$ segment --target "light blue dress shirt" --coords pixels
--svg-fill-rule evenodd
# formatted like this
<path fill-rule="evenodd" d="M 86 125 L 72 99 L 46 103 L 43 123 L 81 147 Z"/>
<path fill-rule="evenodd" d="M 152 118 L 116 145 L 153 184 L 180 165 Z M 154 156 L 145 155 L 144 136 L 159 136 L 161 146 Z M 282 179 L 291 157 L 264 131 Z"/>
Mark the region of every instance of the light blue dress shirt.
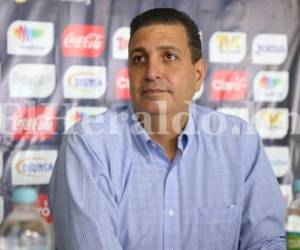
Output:
<path fill-rule="evenodd" d="M 278 184 L 267 158 L 257 132 L 245 122 L 232 116 L 224 115 L 197 105 L 190 105 L 190 115 L 184 130 L 178 139 L 176 157 L 170 162 L 164 153 L 162 147 L 153 141 L 136 120 L 131 107 L 117 111 L 110 111 L 74 126 L 63 139 L 60 152 L 51 179 L 49 196 L 58 249 L 63 250 L 205 250 L 261 249 L 276 250 L 286 249 L 284 224 L 285 206 Z"/>

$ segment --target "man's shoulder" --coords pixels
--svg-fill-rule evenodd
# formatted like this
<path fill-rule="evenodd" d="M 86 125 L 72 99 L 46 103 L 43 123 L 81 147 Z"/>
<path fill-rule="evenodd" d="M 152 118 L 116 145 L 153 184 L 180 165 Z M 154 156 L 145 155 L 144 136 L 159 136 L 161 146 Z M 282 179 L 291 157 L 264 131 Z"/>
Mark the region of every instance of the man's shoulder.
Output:
<path fill-rule="evenodd" d="M 217 111 L 213 109 L 194 104 L 192 109 L 194 121 L 195 121 L 196 126 L 196 130 L 206 132 L 204 131 L 208 129 L 211 130 L 224 130 L 225 133 L 228 129 L 232 130 L 233 128 L 235 129 L 239 128 L 242 132 L 243 131 L 247 129 L 252 129 L 252 127 L 249 123 L 242 119 L 237 116 Z M 211 132 L 213 131 L 209 131 L 207 132 Z"/>

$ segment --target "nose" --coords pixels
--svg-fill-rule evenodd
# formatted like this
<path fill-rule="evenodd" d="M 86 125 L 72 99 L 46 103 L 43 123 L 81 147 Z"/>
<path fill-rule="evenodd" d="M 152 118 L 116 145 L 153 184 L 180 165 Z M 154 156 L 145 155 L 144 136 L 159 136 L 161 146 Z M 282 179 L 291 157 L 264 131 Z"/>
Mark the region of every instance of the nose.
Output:
<path fill-rule="evenodd" d="M 149 57 L 145 72 L 145 79 L 148 81 L 153 81 L 157 79 L 161 78 L 161 66 L 158 59 L 156 59 L 153 57 Z"/>

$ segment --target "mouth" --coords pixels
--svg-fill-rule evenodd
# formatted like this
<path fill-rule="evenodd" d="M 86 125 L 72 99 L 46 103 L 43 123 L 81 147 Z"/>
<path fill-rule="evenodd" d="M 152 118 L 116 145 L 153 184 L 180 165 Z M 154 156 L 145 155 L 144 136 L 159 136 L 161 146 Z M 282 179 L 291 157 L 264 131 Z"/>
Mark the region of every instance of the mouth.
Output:
<path fill-rule="evenodd" d="M 168 91 L 161 89 L 151 88 L 147 88 L 149 89 L 146 89 L 142 91 L 142 94 L 147 95 L 162 94 L 168 92 Z"/>

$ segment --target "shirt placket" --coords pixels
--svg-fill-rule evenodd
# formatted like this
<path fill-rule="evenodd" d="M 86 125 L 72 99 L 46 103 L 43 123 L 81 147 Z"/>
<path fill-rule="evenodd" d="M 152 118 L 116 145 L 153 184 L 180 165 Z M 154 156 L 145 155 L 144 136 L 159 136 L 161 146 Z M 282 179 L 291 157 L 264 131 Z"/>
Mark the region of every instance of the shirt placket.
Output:
<path fill-rule="evenodd" d="M 164 208 L 164 250 L 174 250 L 179 249 L 178 243 L 179 229 L 179 217 L 178 192 L 177 193 L 178 187 L 178 174 L 177 170 L 176 157 L 173 162 L 170 166 L 170 170 L 167 176 L 165 184 Z"/>

